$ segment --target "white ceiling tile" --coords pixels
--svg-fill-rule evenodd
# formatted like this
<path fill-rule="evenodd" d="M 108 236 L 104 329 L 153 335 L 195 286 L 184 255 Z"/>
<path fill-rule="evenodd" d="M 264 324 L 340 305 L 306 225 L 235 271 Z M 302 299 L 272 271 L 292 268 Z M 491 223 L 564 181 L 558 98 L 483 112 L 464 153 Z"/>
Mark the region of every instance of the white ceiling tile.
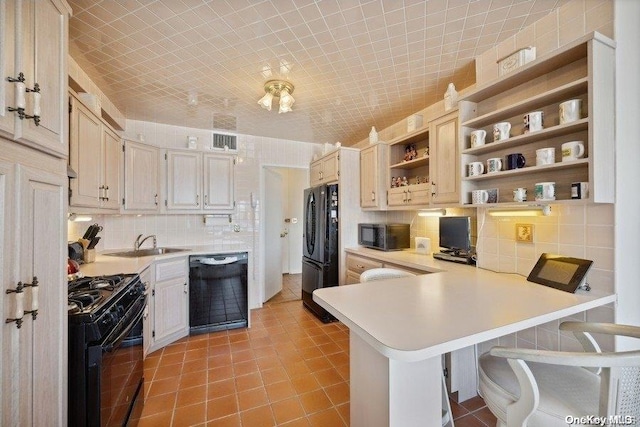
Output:
<path fill-rule="evenodd" d="M 127 0 L 92 2 L 88 0 L 69 0 L 75 14 L 70 21 L 70 54 L 128 118 L 209 129 L 214 125 L 240 133 L 313 142 L 341 142 L 347 146 L 366 138 L 372 123 L 384 128 L 441 99 L 448 82 L 453 81 L 460 90 L 474 82 L 473 58 L 568 0 L 481 0 L 470 3 L 466 0 L 261 0 Z M 296 86 L 294 111 L 285 115 L 264 111 L 256 105 L 263 92 L 263 66 L 272 71 L 272 76 L 290 79 Z M 197 108 L 187 107 L 187 92 L 198 89 L 200 103 Z M 281 71 L 281 61 L 288 61 Z"/>

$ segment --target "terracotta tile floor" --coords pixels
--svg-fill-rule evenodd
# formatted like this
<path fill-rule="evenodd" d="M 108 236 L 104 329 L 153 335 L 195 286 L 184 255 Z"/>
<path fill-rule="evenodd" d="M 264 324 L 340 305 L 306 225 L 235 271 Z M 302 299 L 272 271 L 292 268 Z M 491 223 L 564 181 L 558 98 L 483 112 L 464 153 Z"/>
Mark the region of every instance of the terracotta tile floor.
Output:
<path fill-rule="evenodd" d="M 297 300 L 301 300 L 302 285 L 301 284 L 301 274 L 283 274 L 283 285 L 282 290 L 270 299 L 269 298 L 268 303 L 278 303 L 292 301 Z"/>
<path fill-rule="evenodd" d="M 145 390 L 146 400 L 139 426 L 223 426 L 227 427 L 298 426 L 340 427 L 349 425 L 349 330 L 341 323 L 323 324 L 304 308 L 299 301 L 274 304 L 269 304 L 251 313 L 252 327 L 188 337 L 149 355 L 145 362 Z M 495 421 L 479 397 L 460 404 L 452 402 L 452 410 L 457 427 L 494 426 Z"/>

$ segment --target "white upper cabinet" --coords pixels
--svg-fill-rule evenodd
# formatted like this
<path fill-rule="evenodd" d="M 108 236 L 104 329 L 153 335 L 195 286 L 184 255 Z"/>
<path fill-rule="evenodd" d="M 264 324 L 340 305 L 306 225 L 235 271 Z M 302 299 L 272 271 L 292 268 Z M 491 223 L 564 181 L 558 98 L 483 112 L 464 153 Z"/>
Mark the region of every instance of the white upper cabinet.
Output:
<path fill-rule="evenodd" d="M 169 150 L 165 155 L 165 159 L 167 163 L 167 198 L 165 202 L 167 209 L 192 210 L 201 210 L 202 176 L 202 154 L 195 152 L 175 151 Z"/>
<path fill-rule="evenodd" d="M 311 163 L 310 168 L 310 186 L 313 187 L 321 184 L 325 184 L 339 181 L 340 171 L 340 148 Z"/>
<path fill-rule="evenodd" d="M 458 203 L 460 195 L 459 189 L 460 185 L 458 141 L 458 110 L 430 122 L 430 153 L 432 158 L 430 176 L 432 185 L 431 204 L 453 204 Z"/>
<path fill-rule="evenodd" d="M 230 211 L 234 209 L 235 205 L 234 193 L 235 185 L 234 174 L 235 156 L 224 154 L 217 154 L 178 150 L 167 150 L 166 157 L 166 174 L 167 180 L 165 205 L 167 210 L 174 211 L 195 211 L 199 212 Z"/>
<path fill-rule="evenodd" d="M 227 155 L 204 154 L 204 203 L 203 208 L 206 210 L 231 210 L 235 207 L 234 184 L 234 172 L 235 158 L 231 156 Z"/>
<path fill-rule="evenodd" d="M 60 157 L 66 157 L 68 153 L 66 107 L 66 89 L 67 69 L 66 65 L 68 16 L 70 10 L 64 1 L 57 0 L 7 0 L 0 3 L 0 18 L 2 37 L 0 51 L 0 65 L 2 73 L 0 96 L 3 108 L 0 114 L 0 132 L 6 137 Z M 8 111 L 8 108 L 20 108 L 20 111 Z"/>
<path fill-rule="evenodd" d="M 159 212 L 159 172 L 160 152 L 158 148 L 132 141 L 125 140 L 124 145 L 125 149 L 124 172 L 124 195 L 123 206 L 125 211 Z"/>
<path fill-rule="evenodd" d="M 80 102 L 75 97 L 71 96 L 70 135 L 70 164 L 77 174 L 77 178 L 70 179 L 70 206 L 106 209 L 120 209 L 120 168 L 122 148 L 121 138 Z"/>

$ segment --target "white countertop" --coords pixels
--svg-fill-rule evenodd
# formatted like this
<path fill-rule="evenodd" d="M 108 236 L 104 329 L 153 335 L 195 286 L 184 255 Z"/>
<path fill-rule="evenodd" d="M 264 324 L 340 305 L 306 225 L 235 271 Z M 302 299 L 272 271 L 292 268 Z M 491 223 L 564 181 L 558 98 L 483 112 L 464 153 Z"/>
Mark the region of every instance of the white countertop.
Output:
<path fill-rule="evenodd" d="M 96 256 L 95 262 L 87 264 L 80 264 L 80 270 L 83 275 L 88 276 L 110 275 L 124 273 L 139 273 L 156 261 L 184 257 L 192 255 L 233 253 L 238 252 L 251 252 L 245 245 L 221 248 L 210 245 L 203 245 L 201 246 L 170 246 L 174 248 L 186 249 L 185 251 L 166 254 L 134 258 L 121 257 L 105 255 L 103 254 L 107 253 L 127 251 L 132 249 L 110 249 Z"/>
<path fill-rule="evenodd" d="M 428 272 L 459 271 L 464 271 L 470 268 L 475 268 L 475 266 L 471 266 L 464 264 L 445 261 L 434 259 L 432 254 L 423 254 L 415 252 L 415 250 L 387 251 L 382 251 L 363 247 L 345 248 L 346 252 L 351 254 L 374 258 L 383 262 L 385 261 L 410 268 L 421 270 Z"/>
<path fill-rule="evenodd" d="M 370 345 L 388 358 L 405 361 L 418 361 L 521 330 L 616 301 L 616 295 L 582 291 L 572 294 L 526 281 L 524 277 L 513 274 L 496 273 L 465 265 L 434 260 L 431 256 L 420 255 L 430 268 L 450 270 L 407 278 L 377 281 L 359 284 L 320 289 L 313 292 L 313 299 L 346 325 Z M 401 264 L 403 258 L 408 266 L 416 268 L 406 257 L 405 252 L 388 252 L 379 255 L 390 262 Z M 361 248 L 351 252 L 363 254 Z"/>

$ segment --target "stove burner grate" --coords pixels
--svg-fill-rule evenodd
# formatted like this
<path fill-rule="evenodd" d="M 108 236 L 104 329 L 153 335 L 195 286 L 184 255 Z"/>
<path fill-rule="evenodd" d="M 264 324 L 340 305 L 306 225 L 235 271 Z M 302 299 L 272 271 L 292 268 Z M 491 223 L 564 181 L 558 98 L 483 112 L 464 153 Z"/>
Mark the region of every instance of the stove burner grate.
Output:
<path fill-rule="evenodd" d="M 69 311 L 75 312 L 75 309 L 83 310 L 87 307 L 92 305 L 100 301 L 104 298 L 99 290 L 83 290 L 79 291 L 72 292 L 68 295 Z"/>
<path fill-rule="evenodd" d="M 120 275 L 114 275 L 112 276 L 106 276 L 88 277 L 77 279 L 69 283 L 68 286 L 69 292 L 82 289 L 87 289 L 91 290 L 96 289 L 104 289 L 113 291 L 119 284 L 123 282 L 124 277 Z"/>

